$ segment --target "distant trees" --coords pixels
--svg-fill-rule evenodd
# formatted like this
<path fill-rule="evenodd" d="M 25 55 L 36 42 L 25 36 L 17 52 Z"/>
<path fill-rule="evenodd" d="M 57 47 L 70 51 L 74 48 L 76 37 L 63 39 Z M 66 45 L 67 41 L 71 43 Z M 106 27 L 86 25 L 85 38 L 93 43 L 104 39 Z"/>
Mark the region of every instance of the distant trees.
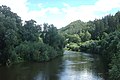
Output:
<path fill-rule="evenodd" d="M 46 23 L 43 24 L 43 31 L 41 25 L 37 25 L 37 22 L 34 20 L 25 21 L 23 25 L 21 19 L 17 14 L 12 12 L 10 8 L 6 6 L 0 6 L 0 64 L 8 65 L 11 64 L 27 61 L 38 61 L 36 62 L 43 61 L 47 61 L 56 57 L 63 54 L 63 48 L 66 43 L 66 47 L 70 50 L 81 51 L 99 54 L 103 57 L 106 63 L 109 67 L 109 72 L 110 80 L 116 80 L 120 79 L 120 53 L 120 26 L 120 12 L 117 12 L 114 16 L 112 15 L 108 15 L 101 19 L 97 19 L 93 21 L 85 22 L 83 22 L 79 20 L 71 23 L 65 27 L 59 30 L 52 24 L 50 25 Z"/>
<path fill-rule="evenodd" d="M 92 53 L 100 54 L 103 57 L 104 61 L 108 67 L 109 71 L 109 80 L 116 80 L 120 79 L 120 68 L 119 70 L 120 64 L 120 54 L 119 56 L 120 50 L 119 46 L 120 36 L 120 12 L 117 12 L 114 16 L 112 15 L 108 15 L 104 17 L 101 19 L 97 19 L 93 21 L 86 22 L 86 23 L 79 21 L 80 20 L 71 23 L 67 26 L 61 29 L 60 30 L 60 31 L 65 37 L 67 43 L 66 48 L 70 50 L 81 51 Z M 79 35 L 79 38 L 73 38 L 77 36 L 74 35 Z M 76 39 L 78 40 L 73 40 Z"/>
<path fill-rule="evenodd" d="M 57 56 L 62 55 L 63 53 L 64 42 L 64 38 L 59 34 L 57 28 L 52 25 L 44 24 L 44 30 L 42 30 L 41 25 L 37 25 L 35 20 L 24 21 L 26 22 L 23 25 L 21 19 L 17 14 L 12 12 L 10 8 L 6 6 L 0 6 L 0 64 L 6 65 L 11 64 L 17 63 L 25 61 L 47 61 L 56 57 Z"/>
<path fill-rule="evenodd" d="M 87 31 L 85 31 L 79 34 L 79 35 L 81 39 L 82 43 L 83 42 L 87 41 L 91 39 L 91 34 Z"/>
<path fill-rule="evenodd" d="M 67 34 L 65 33 L 70 34 L 72 35 L 73 34 L 79 34 L 79 33 L 83 31 L 81 30 L 84 30 L 88 28 L 86 25 L 88 25 L 86 23 L 81 21 L 82 20 L 79 20 L 72 22 L 68 25 L 67 26 L 60 29 L 59 32 L 62 33 Z"/>

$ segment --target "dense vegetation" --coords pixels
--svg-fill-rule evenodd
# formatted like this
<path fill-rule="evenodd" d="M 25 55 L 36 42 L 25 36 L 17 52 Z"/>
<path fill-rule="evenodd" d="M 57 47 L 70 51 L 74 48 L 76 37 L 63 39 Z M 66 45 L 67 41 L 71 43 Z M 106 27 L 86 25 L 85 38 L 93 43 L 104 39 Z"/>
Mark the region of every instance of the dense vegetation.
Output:
<path fill-rule="evenodd" d="M 38 62 L 43 61 L 47 61 L 56 57 L 63 54 L 64 40 L 64 36 L 65 38 L 65 44 L 66 44 L 65 48 L 71 50 L 78 51 L 82 51 L 101 55 L 103 57 L 104 61 L 108 66 L 109 72 L 109 79 L 112 80 L 119 80 L 120 78 L 120 29 L 120 12 L 118 12 L 114 15 L 108 15 L 101 19 L 97 19 L 93 21 L 85 22 L 83 22 L 79 20 L 76 21 L 71 23 L 65 27 L 61 28 L 58 32 L 57 28 L 53 25 L 49 25 L 46 23 L 43 24 L 43 29 L 41 25 L 37 25 L 36 21 L 31 19 L 31 20 L 23 22 L 21 19 L 21 17 L 17 15 L 18 14 L 12 12 L 10 8 L 6 6 L 0 6 L 0 65 L 7 65 L 21 62 L 30 61 L 34 61 Z M 59 34 L 60 31 L 61 34 Z"/>
<path fill-rule="evenodd" d="M 64 40 L 64 39 L 58 32 L 57 28 L 52 25 L 48 25 L 47 23 L 43 24 L 43 30 L 41 26 L 42 25 L 37 25 L 36 21 L 32 20 L 26 21 L 25 20 L 24 25 L 21 19 L 17 14 L 12 12 L 10 8 L 6 6 L 0 6 L 0 65 L 7 65 L 21 62 L 30 61 L 36 61 L 38 62 L 43 61 L 47 61 L 56 57 L 63 54 Z"/>
<path fill-rule="evenodd" d="M 93 21 L 85 22 L 83 22 L 79 20 L 71 23 L 65 27 L 64 27 L 59 30 L 62 35 L 64 35 L 66 40 L 66 49 L 77 51 L 82 51 L 96 54 L 100 54 L 103 57 L 104 61 L 108 67 L 109 71 L 108 70 L 109 76 L 109 80 L 119 80 L 120 78 L 120 12 L 118 12 L 114 15 L 108 15 L 101 19 L 97 19 Z"/>

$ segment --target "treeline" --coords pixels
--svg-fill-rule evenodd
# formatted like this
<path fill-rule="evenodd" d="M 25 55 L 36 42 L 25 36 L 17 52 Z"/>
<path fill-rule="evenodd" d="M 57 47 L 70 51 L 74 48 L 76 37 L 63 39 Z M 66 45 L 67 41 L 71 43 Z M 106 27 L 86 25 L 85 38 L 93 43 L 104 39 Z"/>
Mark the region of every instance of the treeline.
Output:
<path fill-rule="evenodd" d="M 93 21 L 85 22 L 83 22 L 79 20 L 71 23 L 67 26 L 60 29 L 59 31 L 65 36 L 66 40 L 66 49 L 77 51 L 82 51 L 96 54 L 100 54 L 103 57 L 104 61 L 108 66 L 109 72 L 108 70 L 109 76 L 109 80 L 119 80 L 120 78 L 120 12 L 118 12 L 114 15 L 108 15 L 104 17 L 101 19 L 97 19 Z"/>
<path fill-rule="evenodd" d="M 9 7 L 5 6 L 0 6 L 0 65 L 8 65 L 21 62 L 30 61 L 34 61 L 38 62 L 43 61 L 47 61 L 63 54 L 64 41 L 64 37 L 59 34 L 57 28 L 53 25 L 49 25 L 46 23 L 43 24 L 43 30 L 41 25 L 37 25 L 36 21 L 31 19 L 32 20 L 26 21 L 25 20 L 24 25 L 23 23 L 20 16 L 19 16 L 15 13 L 13 13 Z"/>

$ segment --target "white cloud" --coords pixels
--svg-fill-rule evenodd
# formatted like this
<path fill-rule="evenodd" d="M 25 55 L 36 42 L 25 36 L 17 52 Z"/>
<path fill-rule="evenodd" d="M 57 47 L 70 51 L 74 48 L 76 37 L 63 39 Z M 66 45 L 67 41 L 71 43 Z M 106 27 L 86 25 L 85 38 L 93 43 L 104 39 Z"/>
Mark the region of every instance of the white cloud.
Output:
<path fill-rule="evenodd" d="M 47 8 L 48 11 L 52 14 L 60 14 L 60 9 L 56 7 L 52 7 L 54 8 Z"/>
<path fill-rule="evenodd" d="M 71 6 L 69 4 L 65 3 L 63 3 L 63 7 L 64 6 L 69 8 Z"/>
<path fill-rule="evenodd" d="M 23 20 L 27 20 L 32 19 L 36 20 L 38 23 L 42 23 L 46 22 L 55 24 L 55 26 L 60 27 L 58 28 L 63 27 L 71 22 L 79 19 L 83 21 L 95 20 L 93 19 L 98 18 L 100 18 L 104 16 L 110 12 L 108 11 L 110 11 L 115 8 L 120 8 L 120 0 L 97 0 L 97 2 L 95 4 L 91 5 L 82 5 L 75 7 L 77 6 L 71 6 L 67 3 L 63 3 L 63 8 L 58 8 L 57 6 L 55 7 L 49 7 L 45 8 L 42 3 L 36 4 L 38 6 L 39 10 L 36 10 L 30 11 L 28 5 L 30 5 L 28 1 L 29 0 L 0 0 L 0 5 L 6 5 L 10 7 L 11 7 L 12 11 L 16 12 L 19 16 L 21 16 Z"/>
<path fill-rule="evenodd" d="M 108 12 L 115 8 L 120 8 L 120 0 L 99 0 L 93 5 L 82 5 L 75 7 L 73 7 L 67 4 L 62 4 L 66 7 L 62 9 L 65 14 L 65 17 L 63 22 L 67 21 L 66 22 L 67 24 L 66 25 L 72 21 L 79 20 L 79 19 L 86 22 L 86 21 L 93 20 L 96 18 L 99 19 L 97 18 L 101 18 L 106 15 L 111 14 Z M 102 14 L 103 13 L 105 14 Z"/>
<path fill-rule="evenodd" d="M 27 4 L 27 0 L 0 0 L 0 5 L 6 5 L 10 7 L 12 11 L 13 11 L 18 14 L 18 15 L 22 17 L 23 21 L 24 20 L 28 18 L 27 16 L 28 10 Z"/>
<path fill-rule="evenodd" d="M 32 4 L 27 1 L 29 0 L 0 0 L 0 5 L 6 5 L 10 7 L 12 11 L 18 14 L 23 20 L 27 20 L 31 19 L 38 20 L 36 21 L 40 23 L 39 18 L 42 18 L 43 20 L 47 19 L 47 15 L 48 17 L 47 13 L 54 14 L 60 14 L 60 12 L 58 8 L 57 7 L 49 8 L 44 8 L 42 4 L 43 3 L 39 3 L 37 6 L 39 7 L 39 10 L 37 10 L 29 11 L 29 9 L 27 5 L 31 5 Z M 46 21 L 43 21 L 41 19 L 41 23 L 44 22 Z M 49 22 L 50 21 L 46 20 L 47 21 Z M 43 19 L 44 18 L 46 19 Z"/>
<path fill-rule="evenodd" d="M 41 3 L 39 3 L 38 6 L 39 8 L 43 8 L 43 4 Z"/>
<path fill-rule="evenodd" d="M 99 0 L 98 3 L 97 1 L 95 5 L 94 5 L 96 9 L 96 11 L 100 11 L 98 10 L 103 11 L 109 11 L 113 9 L 114 8 L 120 8 L 120 0 Z"/>

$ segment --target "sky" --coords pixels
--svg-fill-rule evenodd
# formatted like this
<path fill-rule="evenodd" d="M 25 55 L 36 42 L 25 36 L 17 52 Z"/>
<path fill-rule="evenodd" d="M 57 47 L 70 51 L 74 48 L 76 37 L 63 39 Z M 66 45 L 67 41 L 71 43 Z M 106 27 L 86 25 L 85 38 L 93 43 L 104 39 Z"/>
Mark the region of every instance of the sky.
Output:
<path fill-rule="evenodd" d="M 37 21 L 38 24 L 49 23 L 49 24 L 53 24 L 58 28 L 64 27 L 70 23 L 76 20 L 80 20 L 86 22 L 90 20 L 99 19 L 105 16 L 106 15 L 112 14 L 113 15 L 120 10 L 120 0 L 0 0 L 0 6 L 3 5 L 5 5 L 11 8 L 11 11 L 18 14 L 22 19 L 23 21 L 32 19 L 36 21 Z"/>

